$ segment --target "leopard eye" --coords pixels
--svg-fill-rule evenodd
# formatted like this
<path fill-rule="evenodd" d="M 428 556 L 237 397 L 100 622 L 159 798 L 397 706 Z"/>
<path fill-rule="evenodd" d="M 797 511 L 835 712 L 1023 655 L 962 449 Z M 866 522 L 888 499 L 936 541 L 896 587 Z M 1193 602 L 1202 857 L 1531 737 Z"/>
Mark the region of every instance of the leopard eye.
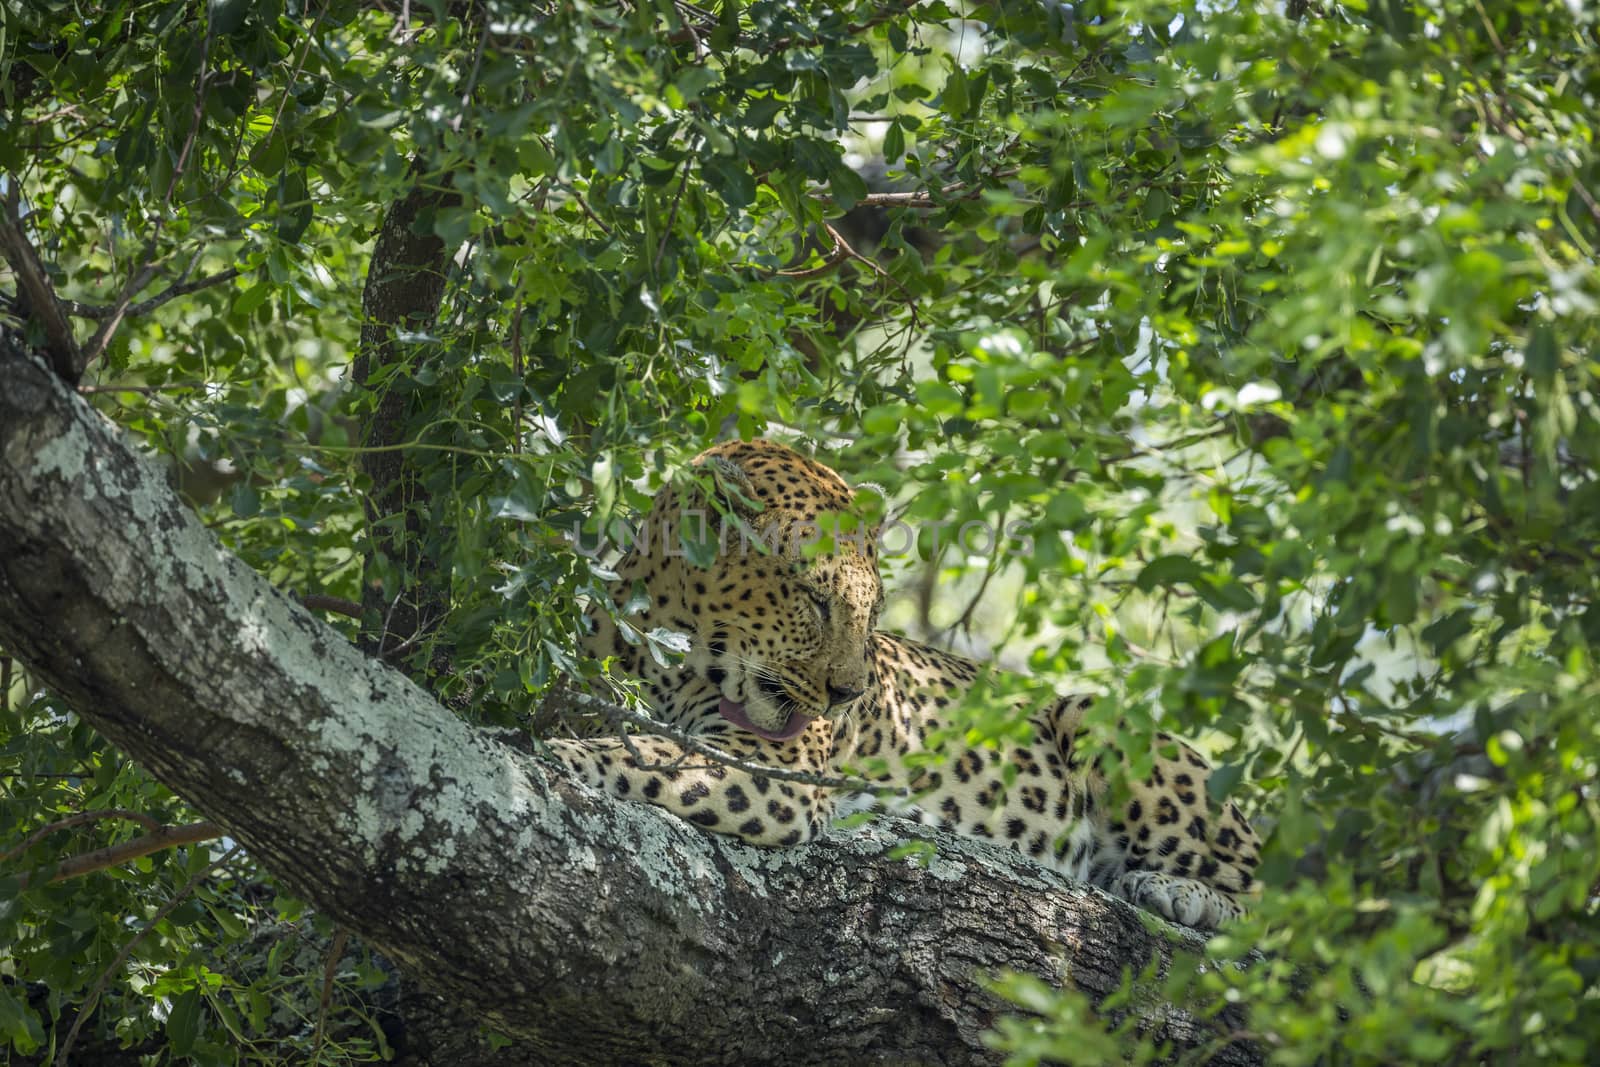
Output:
<path fill-rule="evenodd" d="M 830 602 L 826 595 L 816 590 L 807 590 L 807 595 L 819 613 L 821 619 L 825 622 L 829 620 L 831 616 Z"/>

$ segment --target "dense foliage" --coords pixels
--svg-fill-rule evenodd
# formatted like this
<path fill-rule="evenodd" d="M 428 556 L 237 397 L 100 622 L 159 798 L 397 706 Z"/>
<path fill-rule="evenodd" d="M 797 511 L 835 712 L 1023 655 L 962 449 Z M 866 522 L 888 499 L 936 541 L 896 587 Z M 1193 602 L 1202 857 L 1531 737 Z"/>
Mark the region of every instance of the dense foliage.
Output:
<path fill-rule="evenodd" d="M 1210 944 L 1218 960 L 1263 953 L 1251 967 L 1176 968 L 1159 982 L 1198 1009 L 1247 1004 L 1249 1040 L 1277 1062 L 1582 1058 L 1600 1036 L 1600 944 L 1592 892 L 1600 878 L 1597 555 L 1600 449 L 1596 14 L 1577 2 L 1406 0 L 1313 4 L 911 3 L 397 4 L 7 0 L 0 36 L 4 200 L 79 322 L 94 403 L 160 455 L 228 546 L 293 593 L 362 604 L 369 633 L 425 573 L 444 605 L 408 639 L 379 649 L 483 722 L 524 724 L 555 677 L 601 670 L 574 658 L 578 606 L 606 572 L 569 537 L 601 538 L 701 447 L 728 433 L 808 441 L 853 477 L 881 484 L 919 544 L 889 561 L 896 623 L 1023 663 L 1043 681 L 1102 693 L 1091 718 L 1099 742 L 1145 752 L 1155 722 L 1209 739 L 1219 782 L 1270 827 L 1260 913 Z M 385 1047 L 354 988 L 384 977 L 364 955 L 294 948 L 313 924 L 242 856 L 211 842 L 51 885 L 41 876 L 64 857 L 140 833 L 136 820 L 97 820 L 29 837 L 76 811 L 126 808 L 166 824 L 197 818 L 8 665 L 0 727 L 0 852 L 27 842 L 0 878 L 0 1036 L 22 1055 L 57 1048 L 86 1000 L 100 1000 L 85 1033 L 196 1062 L 362 1060 Z M 416 227 L 447 250 L 441 313 L 402 324 L 392 357 L 352 382 L 373 240 L 391 203 L 423 190 Z M 996 1039 L 1017 1061 L 1121 1062 L 1141 1045 L 1109 1003 L 1002 978 L 1027 1015 L 1001 1023 Z M 414 481 L 405 512 L 372 529 L 372 449 L 399 450 Z M 387 398 L 404 412 L 397 443 L 373 442 L 368 428 Z M 973 739 L 1006 729 L 994 708 L 974 708 Z M 20 298 L 6 312 L 46 342 Z M 975 521 L 1002 536 L 950 536 Z"/>

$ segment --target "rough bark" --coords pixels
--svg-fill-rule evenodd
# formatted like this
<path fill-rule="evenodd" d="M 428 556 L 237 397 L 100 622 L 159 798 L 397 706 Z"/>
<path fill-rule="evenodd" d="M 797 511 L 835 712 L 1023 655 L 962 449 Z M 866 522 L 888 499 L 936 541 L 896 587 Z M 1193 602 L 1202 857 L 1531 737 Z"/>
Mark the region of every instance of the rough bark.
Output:
<path fill-rule="evenodd" d="M 465 725 L 403 676 L 368 658 L 226 552 L 171 492 L 160 473 L 33 356 L 0 337 L 0 641 L 132 757 L 222 825 L 290 886 L 450 1000 L 519 1041 L 526 1063 L 964 1063 L 993 1061 L 980 1035 L 1004 1005 L 983 989 L 983 973 L 1014 968 L 1099 993 L 1114 987 L 1125 967 L 1171 956 L 1172 944 L 1130 907 L 1001 850 L 934 834 L 940 855 L 928 866 L 887 858 L 898 824 L 835 833 L 815 846 L 766 852 L 707 835 L 648 806 L 621 803 L 571 785 L 549 766 Z M 1182 1048 L 1205 1043 L 1215 1031 L 1170 1005 L 1144 1004 L 1144 1021 Z M 1249 1062 L 1250 1049 L 1226 1044 L 1218 1062 Z"/>
<path fill-rule="evenodd" d="M 400 341 L 397 331 L 424 333 L 433 328 L 443 296 L 451 251 L 433 231 L 432 220 L 437 210 L 460 203 L 446 176 L 427 185 L 419 166 L 413 166 L 414 186 L 387 210 L 375 244 L 363 292 L 364 323 L 351 377 L 357 386 L 372 391 L 374 407 L 365 420 L 360 465 L 372 484 L 364 502 L 373 543 L 401 572 L 401 587 L 385 595 L 369 554 L 366 608 L 381 620 L 381 629 L 366 643 L 369 651 L 383 651 L 404 643 L 426 627 L 437 624 L 447 609 L 448 594 L 426 545 L 428 497 L 407 451 L 396 447 L 404 442 L 416 407 L 427 399 L 408 386 L 426 349 Z M 429 669 L 436 675 L 449 672 L 449 650 L 434 647 Z"/>

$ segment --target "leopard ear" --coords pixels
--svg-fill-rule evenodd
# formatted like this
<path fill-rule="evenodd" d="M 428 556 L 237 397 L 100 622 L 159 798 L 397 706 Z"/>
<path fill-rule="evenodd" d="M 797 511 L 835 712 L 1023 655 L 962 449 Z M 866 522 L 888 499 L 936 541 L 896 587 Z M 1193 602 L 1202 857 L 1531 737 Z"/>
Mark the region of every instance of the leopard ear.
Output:
<path fill-rule="evenodd" d="M 696 475 L 696 480 L 720 507 L 735 515 L 749 518 L 765 508 L 746 472 L 735 462 L 723 456 L 708 456 L 696 461 L 692 468 Z"/>

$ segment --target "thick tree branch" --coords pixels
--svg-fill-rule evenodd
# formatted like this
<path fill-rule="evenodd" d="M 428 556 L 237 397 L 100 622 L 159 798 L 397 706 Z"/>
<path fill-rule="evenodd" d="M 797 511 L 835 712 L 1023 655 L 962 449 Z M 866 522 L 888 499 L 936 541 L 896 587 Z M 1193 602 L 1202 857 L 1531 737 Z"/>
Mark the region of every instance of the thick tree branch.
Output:
<path fill-rule="evenodd" d="M 425 183 L 418 168 L 413 168 L 415 184 L 386 214 L 373 251 L 363 294 L 364 325 L 351 376 L 358 387 L 369 388 L 377 377 L 386 379 L 366 420 L 361 466 L 373 484 L 364 501 L 376 549 L 402 569 L 405 586 L 384 596 L 380 583 L 368 580 L 366 609 L 382 613 L 383 629 L 367 643 L 368 650 L 381 654 L 420 635 L 430 619 L 438 620 L 448 607 L 448 591 L 436 577 L 425 546 L 427 498 L 407 451 L 388 447 L 408 440 L 407 426 L 417 394 L 396 386 L 395 376 L 385 373 L 399 366 L 413 373 L 423 355 L 417 346 L 406 348 L 397 335 L 402 332 L 423 332 L 434 324 L 442 299 L 451 249 L 433 232 L 433 213 L 460 201 L 447 182 Z M 439 656 L 435 671 L 447 670 L 447 657 Z"/>
<path fill-rule="evenodd" d="M 0 338 L 0 642 L 117 745 L 213 819 L 292 889 L 494 1029 L 517 1038 L 528 1062 L 993 1062 L 981 1034 L 1005 1007 L 982 984 L 984 973 L 1013 968 L 1103 994 L 1152 957 L 1169 966 L 1173 946 L 1130 907 L 999 849 L 934 834 L 940 854 L 927 866 L 887 857 L 898 823 L 832 834 L 817 846 L 765 852 L 705 834 L 655 809 L 598 796 L 461 722 L 404 677 L 365 656 L 226 551 L 169 490 L 163 476 L 39 361 Z M 1201 1021 L 1173 1007 L 1144 1001 L 1128 1010 L 1179 1048 L 1197 1048 L 1239 1020 Z M 1250 1049 L 1228 1044 L 1216 1062 L 1249 1062 Z M 1178 932 L 1177 944 L 1197 948 L 1197 935 Z"/>

